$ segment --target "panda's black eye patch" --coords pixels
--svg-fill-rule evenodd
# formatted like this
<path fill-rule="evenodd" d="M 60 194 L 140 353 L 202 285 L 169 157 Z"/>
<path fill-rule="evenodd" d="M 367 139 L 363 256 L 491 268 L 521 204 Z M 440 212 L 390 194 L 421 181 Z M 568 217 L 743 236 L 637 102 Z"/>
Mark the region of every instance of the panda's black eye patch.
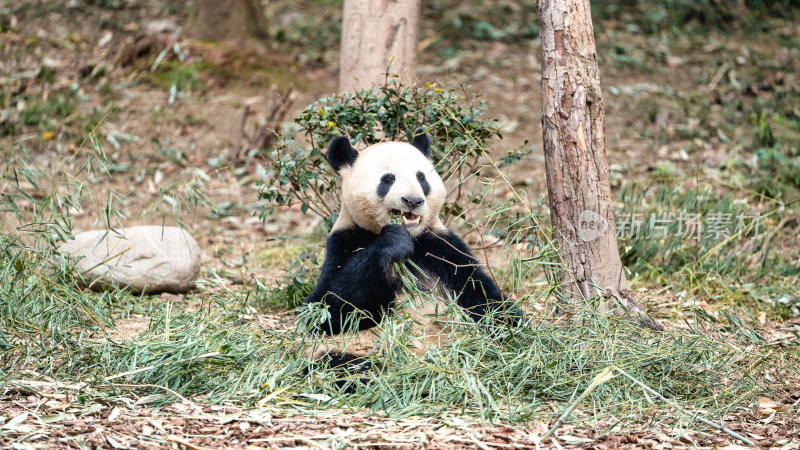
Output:
<path fill-rule="evenodd" d="M 388 193 L 392 185 L 395 181 L 395 175 L 388 173 L 382 176 L 379 184 L 377 189 L 377 193 L 380 198 L 385 197 Z"/>
<path fill-rule="evenodd" d="M 423 193 L 426 197 L 428 195 L 430 191 L 430 187 L 429 183 L 428 183 L 424 173 L 420 171 L 419 170 L 416 174 L 417 179 L 421 186 L 423 191 Z"/>

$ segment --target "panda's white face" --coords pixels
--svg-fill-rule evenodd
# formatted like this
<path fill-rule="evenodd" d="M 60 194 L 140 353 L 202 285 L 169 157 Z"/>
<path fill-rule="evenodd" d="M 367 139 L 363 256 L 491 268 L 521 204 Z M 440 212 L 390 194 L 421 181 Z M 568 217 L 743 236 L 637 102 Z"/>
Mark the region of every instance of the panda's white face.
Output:
<path fill-rule="evenodd" d="M 440 231 L 444 228 L 438 216 L 446 195 L 446 188 L 430 160 L 416 147 L 405 143 L 392 142 L 373 145 L 358 153 L 353 164 L 340 167 L 339 172 L 342 176 L 342 210 L 333 230 L 348 228 L 354 224 L 376 233 L 394 220 L 406 227 L 412 236 L 417 236 L 426 229 Z"/>

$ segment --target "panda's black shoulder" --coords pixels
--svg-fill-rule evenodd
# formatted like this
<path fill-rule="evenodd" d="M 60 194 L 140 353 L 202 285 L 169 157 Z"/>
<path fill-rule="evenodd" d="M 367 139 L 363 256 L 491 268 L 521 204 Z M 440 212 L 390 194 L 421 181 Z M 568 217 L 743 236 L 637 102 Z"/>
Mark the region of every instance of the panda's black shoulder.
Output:
<path fill-rule="evenodd" d="M 428 266 L 433 265 L 453 268 L 452 261 L 462 261 L 468 264 L 477 264 L 478 262 L 468 245 L 456 234 L 448 229 L 438 231 L 426 231 L 415 238 L 415 260 L 424 261 Z"/>
<path fill-rule="evenodd" d="M 327 239 L 326 246 L 328 254 L 349 254 L 367 246 L 377 239 L 377 235 L 365 229 L 358 227 L 354 227 L 335 231 L 330 233 Z"/>
<path fill-rule="evenodd" d="M 428 231 L 420 234 L 416 239 L 416 245 L 425 248 L 437 248 L 442 246 L 447 247 L 455 251 L 465 251 L 469 252 L 469 246 L 456 234 L 448 229 L 445 229 L 440 231 Z"/>

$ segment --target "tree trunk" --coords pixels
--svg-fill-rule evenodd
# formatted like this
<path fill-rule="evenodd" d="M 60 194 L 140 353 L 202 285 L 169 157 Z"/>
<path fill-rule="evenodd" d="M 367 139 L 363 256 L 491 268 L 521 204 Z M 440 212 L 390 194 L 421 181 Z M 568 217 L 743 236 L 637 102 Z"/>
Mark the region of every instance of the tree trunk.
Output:
<path fill-rule="evenodd" d="M 266 18 L 260 0 L 194 0 L 185 31 L 187 36 L 199 39 L 216 40 L 245 40 L 250 39 L 267 40 L 267 33 Z"/>
<path fill-rule="evenodd" d="M 417 49 L 419 34 L 420 0 L 345 0 L 344 4 L 340 67 L 340 90 L 345 91 L 369 88 L 384 81 L 385 74 L 392 58 L 389 74 L 398 74 L 404 80 L 412 79 L 416 75 L 417 59 Z"/>
<path fill-rule="evenodd" d="M 637 304 L 623 270 L 618 248 L 605 147 L 605 118 L 589 4 L 589 0 L 538 0 L 542 57 L 542 120 L 546 174 L 553 227 L 562 260 L 570 270 L 561 273 L 561 293 L 565 311 L 570 312 L 596 294 L 595 286 L 602 288 L 607 299 L 606 310 L 618 316 L 630 314 L 637 316 L 644 325 L 656 329 L 662 328 Z"/>

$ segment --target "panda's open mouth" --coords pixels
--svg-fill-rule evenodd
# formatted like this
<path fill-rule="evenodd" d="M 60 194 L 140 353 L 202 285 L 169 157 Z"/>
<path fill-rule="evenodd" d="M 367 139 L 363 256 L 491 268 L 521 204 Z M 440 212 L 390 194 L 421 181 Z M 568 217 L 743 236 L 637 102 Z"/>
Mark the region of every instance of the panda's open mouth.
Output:
<path fill-rule="evenodd" d="M 402 212 L 396 209 L 393 209 L 389 211 L 393 223 L 397 223 L 402 225 L 419 224 L 421 221 L 421 217 L 411 212 Z"/>

